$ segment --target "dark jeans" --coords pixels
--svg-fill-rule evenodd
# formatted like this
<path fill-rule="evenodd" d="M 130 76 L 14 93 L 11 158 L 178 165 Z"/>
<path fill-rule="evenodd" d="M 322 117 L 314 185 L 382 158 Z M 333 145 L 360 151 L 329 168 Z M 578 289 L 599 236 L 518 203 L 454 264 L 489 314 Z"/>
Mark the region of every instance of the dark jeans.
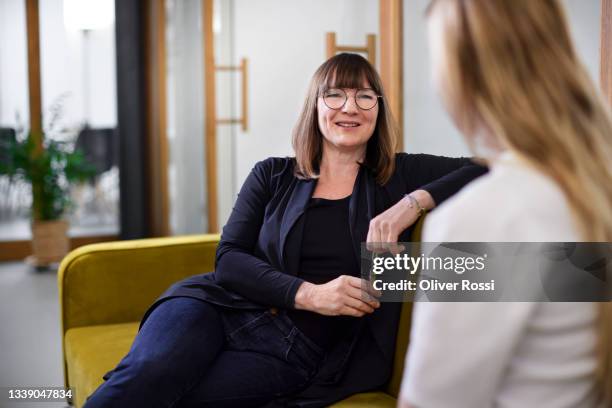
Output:
<path fill-rule="evenodd" d="M 150 315 L 136 337 L 129 352 L 111 374 L 109 379 L 92 394 L 85 404 L 85 408 L 108 407 L 242 407 L 261 406 L 279 397 L 294 393 L 305 387 L 316 373 L 324 354 L 322 349 L 300 332 L 283 311 L 270 310 L 254 311 L 228 309 L 187 297 L 178 297 L 162 302 Z"/>

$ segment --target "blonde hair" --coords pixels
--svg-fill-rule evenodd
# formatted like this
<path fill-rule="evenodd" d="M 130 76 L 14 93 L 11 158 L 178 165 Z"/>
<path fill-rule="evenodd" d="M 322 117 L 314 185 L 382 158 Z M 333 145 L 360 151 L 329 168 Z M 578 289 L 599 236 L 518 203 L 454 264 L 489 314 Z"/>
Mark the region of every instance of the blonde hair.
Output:
<path fill-rule="evenodd" d="M 326 90 L 332 88 L 361 88 L 364 78 L 377 94 L 383 96 L 379 100 L 379 109 L 375 129 L 367 144 L 366 155 L 363 165 L 367 167 L 375 174 L 377 182 L 382 186 L 386 183 L 394 172 L 396 143 L 399 136 L 398 127 L 389 109 L 387 99 L 384 92 L 381 79 L 376 71 L 366 59 L 357 54 L 341 53 L 329 59 L 320 66 L 312 77 L 307 95 L 299 118 L 294 128 L 292 142 L 296 158 L 295 175 L 303 179 L 317 178 L 322 155 L 322 140 L 323 136 L 319 128 L 317 104 L 318 97 Z"/>
<path fill-rule="evenodd" d="M 498 144 L 510 150 L 555 180 L 566 196 L 582 238 L 586 241 L 612 242 L 612 116 L 608 106 L 592 82 L 577 56 L 569 34 L 568 24 L 561 4 L 555 0 L 432 0 L 427 10 L 434 24 L 440 24 L 439 58 L 443 58 L 440 75 L 443 97 L 450 114 L 471 143 L 481 128 L 489 129 Z M 599 359 L 598 382 L 602 396 L 612 403 L 612 364 L 611 303 L 599 303 Z"/>

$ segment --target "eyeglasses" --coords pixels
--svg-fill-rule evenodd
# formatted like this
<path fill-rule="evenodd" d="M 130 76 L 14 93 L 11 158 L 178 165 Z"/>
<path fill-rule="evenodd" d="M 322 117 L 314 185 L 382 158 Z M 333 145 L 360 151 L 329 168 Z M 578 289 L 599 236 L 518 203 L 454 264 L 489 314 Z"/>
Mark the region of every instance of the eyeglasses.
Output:
<path fill-rule="evenodd" d="M 343 89 L 337 88 L 332 88 L 323 92 L 322 96 L 325 104 L 328 108 L 336 110 L 342 109 L 348 100 L 348 95 Z M 375 107 L 378 102 L 378 99 L 383 96 L 377 95 L 375 91 L 369 88 L 362 88 L 355 91 L 354 98 L 355 102 L 358 107 L 363 110 L 369 110 Z"/>

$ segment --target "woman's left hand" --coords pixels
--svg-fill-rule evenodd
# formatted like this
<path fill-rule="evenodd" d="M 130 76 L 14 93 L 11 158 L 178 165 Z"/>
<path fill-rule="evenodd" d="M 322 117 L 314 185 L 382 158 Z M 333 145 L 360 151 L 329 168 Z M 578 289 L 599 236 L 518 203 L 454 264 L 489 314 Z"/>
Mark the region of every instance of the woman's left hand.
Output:
<path fill-rule="evenodd" d="M 404 197 L 394 205 L 371 220 L 366 240 L 368 249 L 373 250 L 387 250 L 388 248 L 382 248 L 381 244 L 392 244 L 396 243 L 400 234 L 414 223 L 420 216 L 420 212 L 418 207 L 410 202 L 409 197 Z M 416 190 L 410 194 L 418 203 L 423 209 L 429 210 L 435 206 L 435 202 L 429 193 L 424 190 Z M 395 246 L 389 245 L 392 250 L 397 249 Z"/>

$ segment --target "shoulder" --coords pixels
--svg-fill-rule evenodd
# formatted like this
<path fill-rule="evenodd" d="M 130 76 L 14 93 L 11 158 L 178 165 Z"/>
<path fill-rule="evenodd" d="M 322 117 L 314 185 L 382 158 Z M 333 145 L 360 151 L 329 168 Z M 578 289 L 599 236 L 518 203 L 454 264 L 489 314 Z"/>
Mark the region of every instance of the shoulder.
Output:
<path fill-rule="evenodd" d="M 292 175 L 294 170 L 295 160 L 293 157 L 270 157 L 256 163 L 253 168 L 252 173 L 255 176 L 266 181 L 270 181 L 276 178 L 288 175 Z"/>
<path fill-rule="evenodd" d="M 425 153 L 413 153 L 399 152 L 395 154 L 395 161 L 396 165 L 437 165 L 451 161 L 456 161 L 458 160 L 467 162 L 471 162 L 472 159 L 468 157 L 451 157 L 438 155 L 434 155 Z"/>
<path fill-rule="evenodd" d="M 251 184 L 259 186 L 259 189 L 264 189 L 270 194 L 274 194 L 285 187 L 291 184 L 296 178 L 294 174 L 295 162 L 295 158 L 291 157 L 270 157 L 256 163 L 253 168 L 250 175 L 244 184 Z"/>
<path fill-rule="evenodd" d="M 514 164 L 499 166 L 488 174 L 479 178 L 467 186 L 458 194 L 444 203 L 428 217 L 425 228 L 424 239 L 432 242 L 453 241 L 574 241 L 578 240 L 572 216 L 566 198 L 556 183 L 547 176 L 524 165 Z"/>
<path fill-rule="evenodd" d="M 261 172 L 270 172 L 274 174 L 288 170 L 292 171 L 295 163 L 295 158 L 291 157 L 269 157 L 265 159 L 258 162 L 254 165 L 254 170 Z"/>
<path fill-rule="evenodd" d="M 401 166 L 410 165 L 431 164 L 435 164 L 439 162 L 450 158 L 449 157 L 428 154 L 424 153 L 413 153 L 399 152 L 395 154 L 395 161 L 396 165 Z"/>

